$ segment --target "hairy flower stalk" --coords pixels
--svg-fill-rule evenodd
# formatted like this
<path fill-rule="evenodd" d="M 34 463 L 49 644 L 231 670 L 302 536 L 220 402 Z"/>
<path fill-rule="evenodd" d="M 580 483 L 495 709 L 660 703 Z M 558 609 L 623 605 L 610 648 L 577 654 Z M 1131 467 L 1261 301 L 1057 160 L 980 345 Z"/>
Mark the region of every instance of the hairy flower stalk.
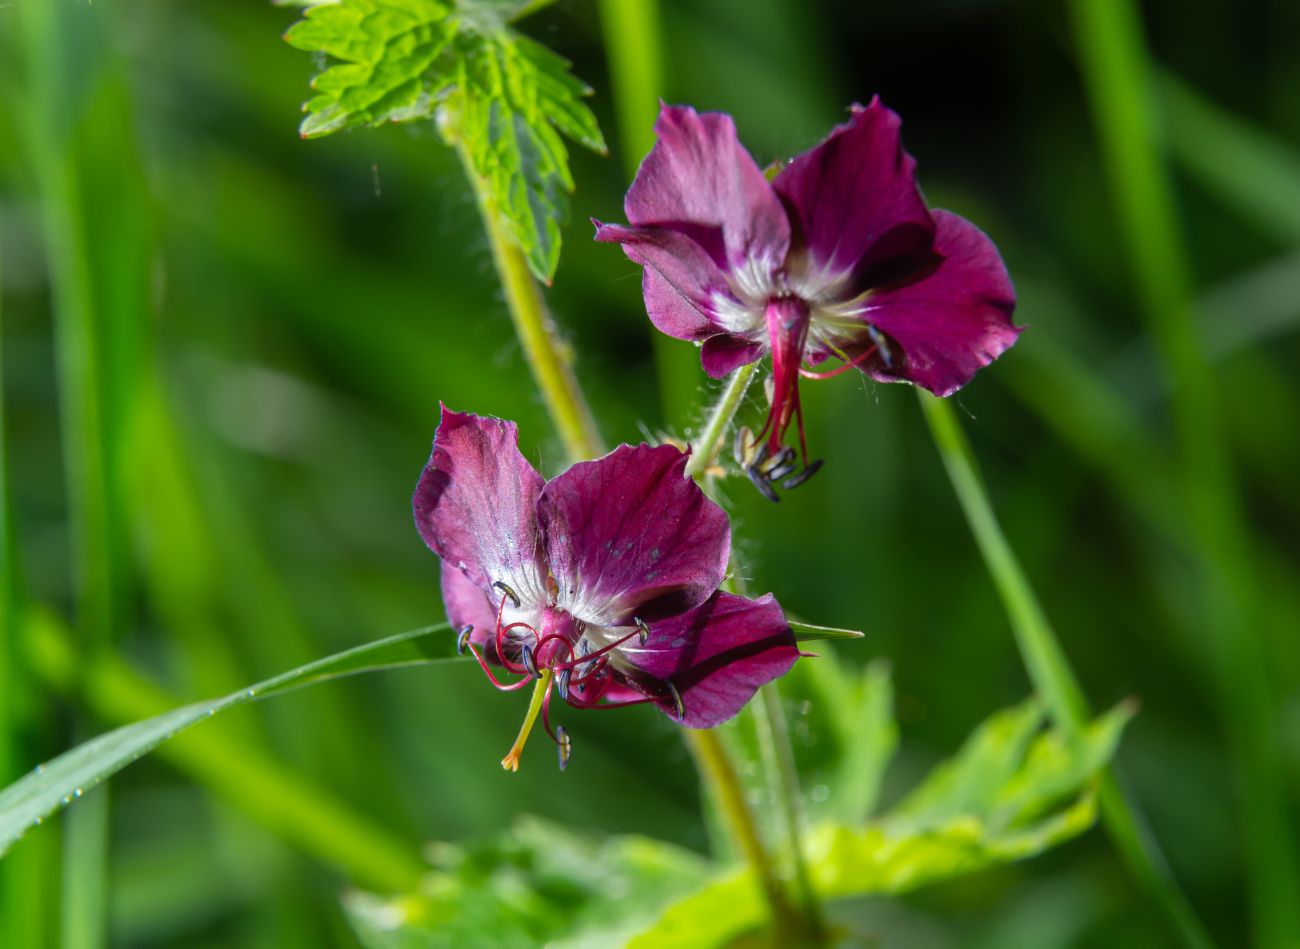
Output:
<path fill-rule="evenodd" d="M 761 685 L 789 670 L 799 655 L 792 631 L 771 594 L 755 600 L 719 591 L 730 556 L 731 536 L 726 514 L 684 474 L 688 456 L 673 446 L 621 446 L 598 460 L 578 463 L 546 482 L 519 452 L 514 423 L 444 410 L 431 453 L 412 500 L 420 536 L 442 560 L 442 589 L 448 617 L 492 684 L 505 692 L 533 686 L 533 697 L 520 735 L 502 763 L 507 770 L 517 770 L 524 743 L 538 719 L 558 747 L 560 767 L 567 766 L 572 744 L 564 729 L 551 724 L 552 693 L 574 708 L 592 710 L 651 703 L 689 728 L 712 728 L 736 714 Z"/>
<path fill-rule="evenodd" d="M 811 476 L 821 464 L 809 457 L 799 393 L 799 379 L 826 380 L 854 368 L 882 382 L 910 382 L 945 397 L 958 389 L 1014 342 L 1019 331 L 1010 320 L 1015 294 L 995 246 L 981 231 L 953 213 L 927 208 L 914 179 L 914 161 L 900 146 L 898 117 L 875 100 L 868 107 L 854 106 L 849 121 L 768 178 L 739 142 L 730 116 L 665 105 L 656 126 L 658 141 L 642 165 L 623 203 L 629 226 L 597 223 L 596 239 L 616 243 L 643 269 L 643 292 L 650 320 L 665 334 L 698 343 L 704 370 L 717 379 L 769 355 L 768 416 L 757 436 L 745 433 L 736 446 L 737 460 L 760 492 L 776 501 L 776 487 L 793 488 Z M 791 427 L 796 431 L 797 450 L 785 443 Z"/>

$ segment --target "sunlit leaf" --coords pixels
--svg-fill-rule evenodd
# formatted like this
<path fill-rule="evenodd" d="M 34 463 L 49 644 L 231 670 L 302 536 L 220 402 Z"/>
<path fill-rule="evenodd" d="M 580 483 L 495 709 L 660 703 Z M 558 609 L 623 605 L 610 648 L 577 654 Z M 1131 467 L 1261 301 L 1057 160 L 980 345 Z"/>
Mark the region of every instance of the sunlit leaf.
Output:
<path fill-rule="evenodd" d="M 29 829 L 72 802 L 116 772 L 193 725 L 239 705 L 315 684 L 361 673 L 456 659 L 455 637 L 445 634 L 449 628 L 444 624 L 407 632 L 359 646 L 308 664 L 214 700 L 196 703 L 106 733 L 69 751 L 36 769 L 0 792 L 0 856 L 4 853 Z M 37 641 L 36 649 L 50 646 Z"/>
<path fill-rule="evenodd" d="M 386 899 L 365 893 L 348 894 L 344 906 L 356 932 L 367 949 L 411 949 L 415 947 L 506 946 L 602 947 L 620 944 L 655 918 L 664 903 L 700 885 L 711 873 L 706 861 L 691 853 L 648 838 L 629 836 L 598 841 L 535 818 L 521 818 L 508 830 L 487 842 L 465 848 L 441 843 L 430 849 L 436 866 L 419 893 Z"/>
<path fill-rule="evenodd" d="M 1133 708 L 1123 705 L 1094 721 L 1083 736 L 1073 744 L 1057 730 L 1038 734 L 1043 718 L 1036 703 L 1031 702 L 995 714 L 977 730 L 954 758 L 939 765 L 904 801 L 883 816 L 856 827 L 842 821 L 824 821 L 809 834 L 807 859 L 813 886 L 824 899 L 836 899 L 883 893 L 894 894 L 1005 862 L 1028 858 L 1076 836 L 1093 825 L 1097 812 L 1093 781 L 1115 749 Z M 656 923 L 629 944 L 640 949 L 722 944 L 764 924 L 765 908 L 749 870 L 732 870 L 666 910 Z"/>
<path fill-rule="evenodd" d="M 571 75 L 567 61 L 507 26 L 508 20 L 536 4 L 434 0 L 344 0 L 310 7 L 285 36 L 296 48 L 328 55 L 334 61 L 311 82 L 316 95 L 303 106 L 308 113 L 300 128 L 303 137 L 317 137 L 349 128 L 436 117 L 442 137 L 462 151 L 474 174 L 483 182 L 490 206 L 485 212 L 501 215 L 536 276 L 549 281 L 558 263 L 561 223 L 568 214 L 567 194 L 574 188 L 562 135 L 602 154 L 606 147 L 593 113 L 582 100 L 592 91 Z"/>

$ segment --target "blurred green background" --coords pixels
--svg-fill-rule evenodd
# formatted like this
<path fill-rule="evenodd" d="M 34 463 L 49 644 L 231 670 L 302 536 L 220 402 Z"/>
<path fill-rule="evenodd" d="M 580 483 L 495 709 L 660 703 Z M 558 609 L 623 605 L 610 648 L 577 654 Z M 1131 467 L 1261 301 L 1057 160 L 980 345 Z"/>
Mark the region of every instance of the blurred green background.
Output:
<path fill-rule="evenodd" d="M 436 564 L 412 529 L 408 500 L 436 424 L 438 403 L 519 420 L 525 451 L 551 474 L 562 458 L 510 329 L 473 204 L 454 157 L 423 124 L 299 141 L 295 129 L 314 63 L 279 39 L 297 14 L 259 2 L 14 0 L 0 6 L 0 272 L 3 330 L 4 641 L 0 650 L 0 771 L 6 781 L 103 728 L 231 689 L 343 647 L 441 619 Z M 1000 245 L 1020 292 L 1023 340 L 957 397 L 1001 518 L 1095 706 L 1141 699 L 1118 761 L 1191 898 L 1222 945 L 1248 944 L 1251 896 L 1280 878 L 1249 879 L 1243 854 L 1285 865 L 1300 845 L 1243 803 L 1239 759 L 1278 779 L 1294 812 L 1300 787 L 1300 345 L 1300 5 L 1283 1 L 1144 4 L 1146 86 L 1132 83 L 1102 38 L 1081 71 L 1079 26 L 1058 3 L 933 0 L 911 3 L 663 2 L 664 97 L 730 113 L 760 163 L 812 146 L 853 102 L 877 93 L 899 113 L 929 201 L 975 219 Z M 228 717 L 133 768 L 22 843 L 0 867 L 0 936 L 6 946 L 91 945 L 102 908 L 112 946 L 354 946 L 335 899 L 349 880 L 379 890 L 406 878 L 425 840 L 472 838 L 530 812 L 598 831 L 643 833 L 704 849 L 694 773 L 671 723 L 653 710 L 566 717 L 576 756 L 564 775 L 539 744 L 513 777 L 497 768 L 523 710 L 463 664 L 334 684 Z M 739 485 L 729 488 L 746 576 L 810 621 L 866 629 L 869 638 L 837 650 L 849 662 L 892 661 L 903 745 L 889 784 L 902 789 L 989 713 L 1030 691 L 1010 631 L 910 391 L 848 377 L 804 387 L 810 442 L 826 469 L 776 507 Z M 613 148 L 607 160 L 573 149 L 577 193 L 551 300 L 609 441 L 691 432 L 710 393 L 687 346 L 655 343 L 642 310 L 639 273 L 616 249 L 591 242 L 588 216 L 614 219 L 656 106 L 634 88 L 620 128 L 609 75 L 637 49 L 606 55 L 596 3 L 562 0 L 522 27 L 574 61 Z M 884 945 L 1023 947 L 1170 945 L 1170 932 L 1098 831 L 1044 858 L 868 907 Z M 63 630 L 78 659 L 71 668 L 30 652 L 20 632 L 34 620 Z M 1126 115 L 1157 145 L 1151 167 L 1123 129 Z M 1170 177 L 1172 206 L 1149 187 Z"/>

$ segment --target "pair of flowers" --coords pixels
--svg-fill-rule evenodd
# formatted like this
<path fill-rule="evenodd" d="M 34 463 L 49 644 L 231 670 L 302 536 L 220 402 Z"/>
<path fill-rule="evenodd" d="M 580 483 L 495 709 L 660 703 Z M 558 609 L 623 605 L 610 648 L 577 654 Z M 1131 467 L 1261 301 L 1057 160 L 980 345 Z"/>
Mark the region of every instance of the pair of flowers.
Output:
<path fill-rule="evenodd" d="M 953 213 L 928 209 L 914 181 L 914 160 L 900 147 L 898 117 L 875 100 L 810 151 L 765 174 L 739 142 L 730 116 L 664 106 L 656 127 L 658 142 L 643 163 L 624 203 L 629 226 L 596 223 L 598 240 L 618 243 L 643 270 L 643 292 L 650 319 L 661 332 L 699 344 L 704 371 L 716 378 L 770 355 L 768 418 L 756 437 L 743 430 L 736 454 L 751 479 L 768 498 L 807 479 L 821 463 L 808 458 L 798 387 L 799 377 L 824 379 L 855 368 L 877 380 L 911 382 L 946 397 L 1015 342 L 1014 291 L 996 248 L 981 231 Z M 786 672 L 799 656 L 793 633 L 771 594 L 755 600 L 719 591 L 731 552 L 728 518 L 684 473 L 687 456 L 672 445 L 621 447 L 599 460 L 579 463 L 547 483 L 520 454 L 513 423 L 443 410 L 431 458 L 414 493 L 415 518 L 422 537 L 442 561 L 442 590 L 449 619 L 493 683 L 504 690 L 535 686 L 526 722 L 502 766 L 516 770 L 523 744 L 538 716 L 567 764 L 571 740 L 549 715 L 553 691 L 577 709 L 652 703 L 690 727 L 712 727 L 733 716 L 762 684 Z M 792 424 L 798 433 L 798 453 L 784 442 Z M 520 678 L 501 682 L 492 666 Z"/>

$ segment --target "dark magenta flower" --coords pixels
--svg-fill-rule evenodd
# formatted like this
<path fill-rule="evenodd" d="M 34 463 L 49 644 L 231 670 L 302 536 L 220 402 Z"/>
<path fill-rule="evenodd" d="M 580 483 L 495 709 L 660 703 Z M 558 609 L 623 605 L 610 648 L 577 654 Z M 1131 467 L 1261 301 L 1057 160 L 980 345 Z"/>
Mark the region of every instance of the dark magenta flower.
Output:
<path fill-rule="evenodd" d="M 553 688 L 575 708 L 605 708 L 651 702 L 689 727 L 712 727 L 734 716 L 761 685 L 787 672 L 799 655 L 791 629 L 771 594 L 754 600 L 719 591 L 730 553 L 730 529 L 726 514 L 683 474 L 687 456 L 673 446 L 622 446 L 598 460 L 578 463 L 548 482 L 521 456 L 514 423 L 444 409 L 429 462 L 421 474 L 413 499 L 415 522 L 424 541 L 442 560 L 442 590 L 448 617 L 493 684 L 505 691 L 535 685 L 529 716 L 502 766 L 516 771 L 521 750 L 537 716 L 560 749 L 561 768 L 567 761 L 571 742 L 562 727 L 551 728 L 549 705 Z M 523 678 L 500 682 L 489 662 Z"/>
<path fill-rule="evenodd" d="M 898 116 L 875 100 L 868 107 L 854 106 L 848 123 L 835 128 L 822 143 L 788 163 L 770 181 L 738 140 L 732 118 L 722 113 L 698 114 L 689 107 L 664 106 L 656 125 L 657 143 L 642 164 L 623 204 L 630 226 L 597 224 L 597 240 L 620 243 L 629 257 L 643 267 L 643 292 L 650 319 L 664 334 L 700 343 L 704 370 L 715 379 L 771 353 L 770 413 L 754 444 L 743 448 L 748 473 L 774 499 L 771 483 L 794 469 L 794 451 L 782 448 L 787 428 L 797 419 L 804 470 L 785 482 L 790 488 L 817 469 L 808 463 L 798 391 L 798 377 L 826 378 L 855 367 L 881 382 L 912 382 L 944 397 L 955 391 L 1015 342 L 1019 329 L 1010 322 L 1016 296 L 994 243 L 971 223 L 948 211 L 928 209 L 914 181 L 914 161 L 900 146 Z M 831 358 L 841 363 L 827 372 L 815 369 Z"/>

